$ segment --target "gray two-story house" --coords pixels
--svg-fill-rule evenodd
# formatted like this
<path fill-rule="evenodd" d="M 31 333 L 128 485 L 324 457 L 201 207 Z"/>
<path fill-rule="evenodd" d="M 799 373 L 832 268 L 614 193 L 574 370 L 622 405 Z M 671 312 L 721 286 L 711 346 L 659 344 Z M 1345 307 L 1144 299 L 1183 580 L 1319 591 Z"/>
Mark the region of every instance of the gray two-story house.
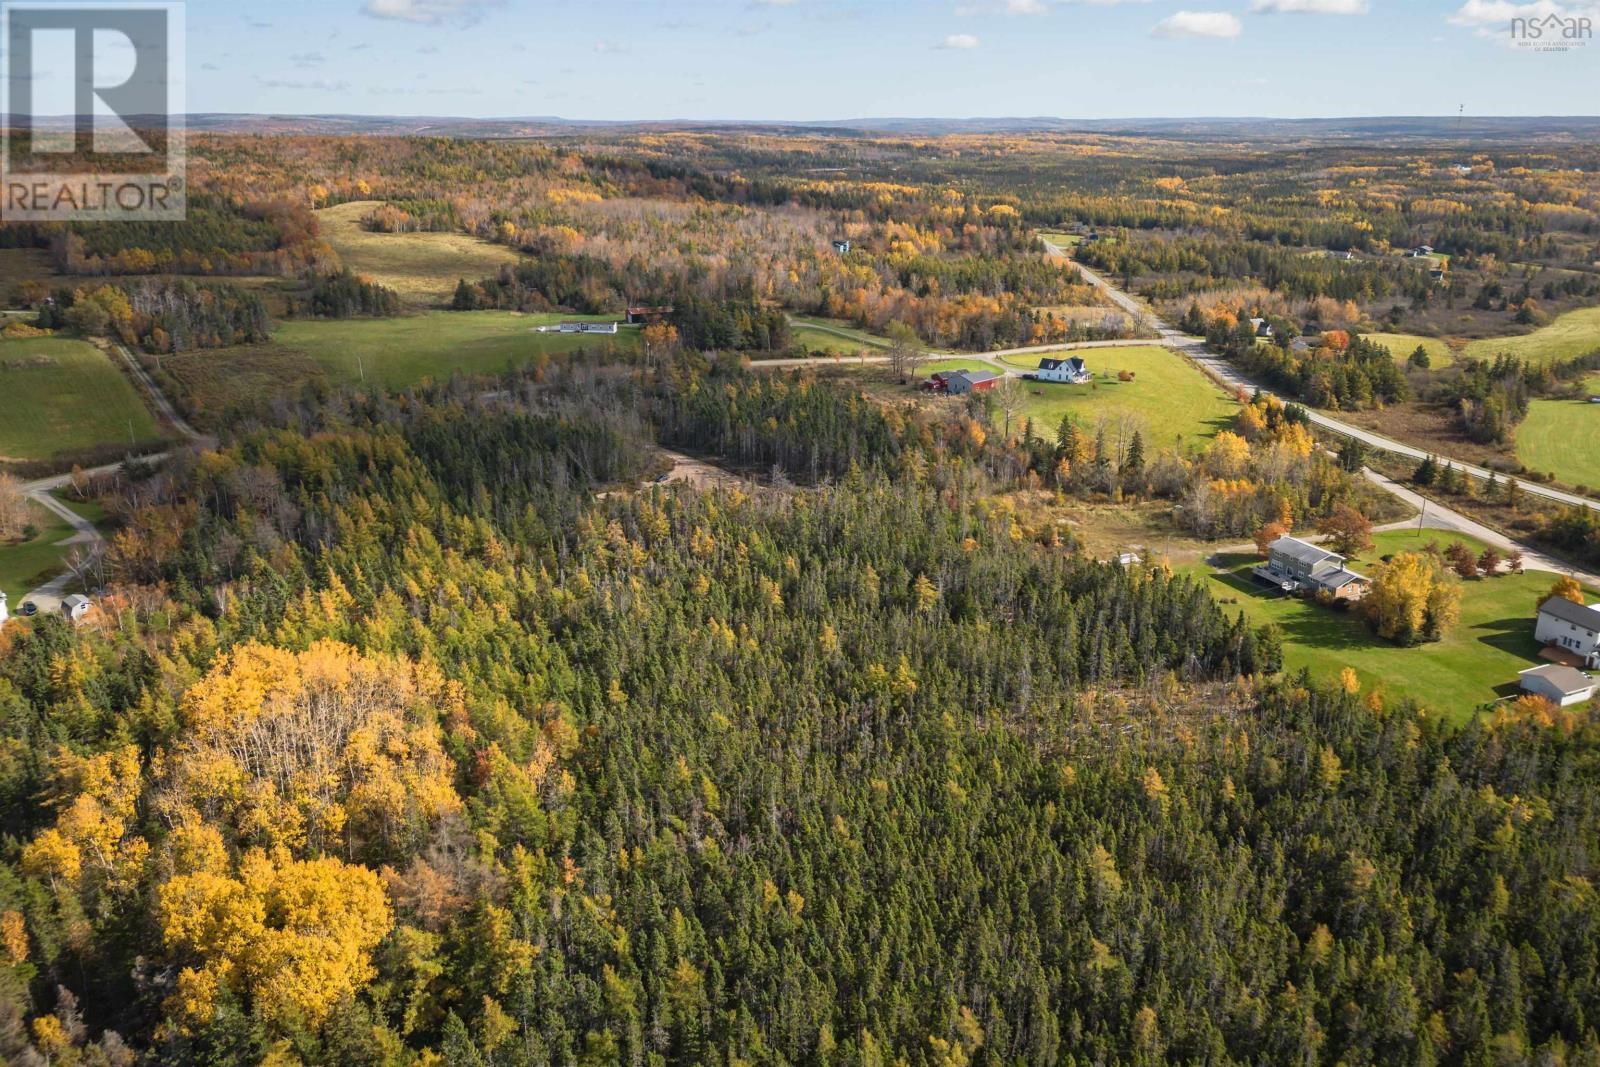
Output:
<path fill-rule="evenodd" d="M 1290 593 L 1312 593 L 1325 592 L 1338 599 L 1356 600 L 1364 595 L 1370 582 L 1368 578 L 1347 568 L 1344 557 L 1313 544 L 1288 536 L 1282 536 L 1268 546 L 1269 560 L 1252 571 L 1256 577 Z"/>

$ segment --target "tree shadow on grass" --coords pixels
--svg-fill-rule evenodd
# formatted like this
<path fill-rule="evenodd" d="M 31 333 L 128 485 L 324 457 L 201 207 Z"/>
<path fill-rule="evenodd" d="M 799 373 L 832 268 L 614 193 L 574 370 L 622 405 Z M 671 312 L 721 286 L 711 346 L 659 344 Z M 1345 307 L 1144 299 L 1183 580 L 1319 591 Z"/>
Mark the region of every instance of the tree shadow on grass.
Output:
<path fill-rule="evenodd" d="M 1510 617 L 1477 624 L 1470 628 L 1479 642 L 1512 655 L 1529 659 L 1531 665 L 1536 665 L 1540 644 L 1533 638 L 1533 622 L 1526 617 Z"/>
<path fill-rule="evenodd" d="M 1286 618 L 1274 620 L 1288 642 L 1324 651 L 1346 651 L 1350 650 L 1399 647 L 1376 637 L 1345 609 L 1318 604 L 1314 601 L 1301 600 L 1275 590 L 1256 579 L 1247 569 L 1241 568 L 1213 575 L 1218 582 L 1245 595 L 1267 601 L 1288 601 L 1299 610 Z M 1223 560 L 1242 558 L 1235 556 L 1214 557 Z"/>

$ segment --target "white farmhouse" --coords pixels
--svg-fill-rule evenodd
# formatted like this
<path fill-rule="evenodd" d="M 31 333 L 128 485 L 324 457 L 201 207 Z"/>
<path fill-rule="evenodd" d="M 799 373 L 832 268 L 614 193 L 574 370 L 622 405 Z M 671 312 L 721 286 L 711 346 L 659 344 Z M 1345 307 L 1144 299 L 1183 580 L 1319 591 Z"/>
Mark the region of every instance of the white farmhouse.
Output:
<path fill-rule="evenodd" d="M 1039 362 L 1036 378 L 1040 381 L 1082 384 L 1089 382 L 1093 375 L 1088 371 L 1084 360 L 1078 356 L 1065 359 L 1044 358 Z"/>
<path fill-rule="evenodd" d="M 1578 658 L 1588 667 L 1600 667 L 1600 610 L 1559 597 L 1551 597 L 1540 606 L 1536 624 L 1535 639 L 1548 646 L 1554 646 Z"/>

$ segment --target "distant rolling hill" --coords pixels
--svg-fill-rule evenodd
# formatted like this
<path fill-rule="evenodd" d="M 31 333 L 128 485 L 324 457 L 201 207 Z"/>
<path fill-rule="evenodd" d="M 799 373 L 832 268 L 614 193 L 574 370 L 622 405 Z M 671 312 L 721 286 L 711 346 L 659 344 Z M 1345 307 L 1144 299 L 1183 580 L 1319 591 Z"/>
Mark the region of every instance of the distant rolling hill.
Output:
<path fill-rule="evenodd" d="M 1482 117 L 1471 118 L 1411 116 L 1289 119 L 1252 117 L 1072 119 L 1045 116 L 962 118 L 918 117 L 870 117 L 817 121 L 679 120 L 577 120 L 551 116 L 477 118 L 442 116 L 401 116 L 200 113 L 188 115 L 188 128 L 203 133 L 429 135 L 489 138 L 575 135 L 636 130 L 745 130 L 755 132 L 825 132 L 833 134 L 928 136 L 943 134 L 1010 133 L 1095 133 L 1197 140 L 1262 141 L 1325 140 L 1425 140 L 1487 142 L 1536 142 L 1592 139 L 1600 135 L 1600 116 Z M 39 119 L 41 126 L 65 123 L 63 119 Z"/>

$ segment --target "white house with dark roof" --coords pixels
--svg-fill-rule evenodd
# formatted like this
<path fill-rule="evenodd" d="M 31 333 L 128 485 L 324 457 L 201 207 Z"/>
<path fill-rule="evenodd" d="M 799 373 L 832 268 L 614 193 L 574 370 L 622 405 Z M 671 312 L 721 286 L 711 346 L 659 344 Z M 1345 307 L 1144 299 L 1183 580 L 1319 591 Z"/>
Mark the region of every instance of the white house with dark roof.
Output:
<path fill-rule="evenodd" d="M 1593 698 L 1600 681 L 1571 667 L 1558 664 L 1546 664 L 1519 672 L 1519 686 L 1523 691 L 1545 698 L 1562 707 L 1583 703 Z"/>
<path fill-rule="evenodd" d="M 1600 609 L 1577 603 L 1562 597 L 1551 597 L 1540 606 L 1536 623 L 1535 639 L 1548 646 L 1553 646 L 1576 657 L 1589 667 L 1600 667 Z"/>
<path fill-rule="evenodd" d="M 1041 359 L 1036 376 L 1038 381 L 1043 381 L 1076 384 L 1083 384 L 1092 380 L 1092 375 L 1087 369 L 1085 361 L 1080 356 L 1061 359 L 1053 358 Z"/>
<path fill-rule="evenodd" d="M 1268 546 L 1268 562 L 1253 569 L 1254 576 L 1287 592 L 1325 592 L 1338 599 L 1355 600 L 1364 595 L 1370 583 L 1368 578 L 1347 568 L 1343 556 L 1290 536 L 1282 536 Z"/>

